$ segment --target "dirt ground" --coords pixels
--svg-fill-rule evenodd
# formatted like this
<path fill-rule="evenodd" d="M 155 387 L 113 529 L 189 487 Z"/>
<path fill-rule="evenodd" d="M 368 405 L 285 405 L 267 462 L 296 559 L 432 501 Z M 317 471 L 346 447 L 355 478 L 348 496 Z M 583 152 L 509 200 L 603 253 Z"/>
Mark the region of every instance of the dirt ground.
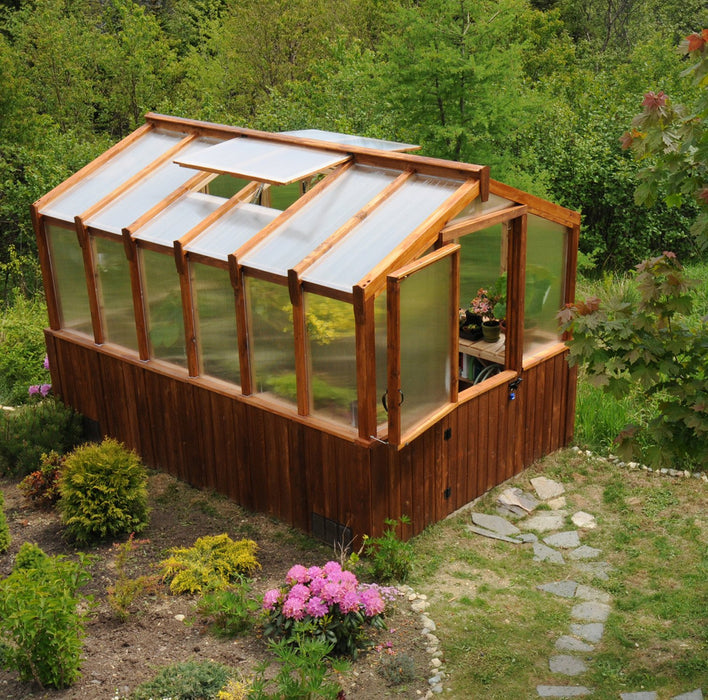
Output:
<path fill-rule="evenodd" d="M 108 603 L 105 590 L 116 580 L 115 549 L 110 542 L 81 550 L 95 557 L 91 567 L 92 580 L 81 591 L 94 597 L 87 620 L 80 679 L 70 688 L 62 690 L 45 689 L 19 681 L 16 673 L 0 670 L 0 699 L 51 698 L 55 700 L 101 700 L 127 697 L 137 685 L 154 677 L 161 666 L 192 659 L 217 661 L 248 675 L 258 662 L 272 658 L 257 629 L 249 636 L 223 640 L 209 633 L 206 622 L 195 613 L 196 597 L 161 594 L 141 599 L 126 622 L 118 621 Z M 254 595 L 283 584 L 286 571 L 294 564 L 321 565 L 334 557 L 334 552 L 266 516 L 250 513 L 220 496 L 195 490 L 162 473 L 150 475 L 150 526 L 138 537 L 148 540 L 132 557 L 128 568 L 130 577 L 151 573 L 170 547 L 191 546 L 199 536 L 226 533 L 234 539 L 249 538 L 257 541 L 262 568 L 253 579 Z M 376 700 L 387 697 L 419 698 L 428 690 L 429 659 L 423 645 L 418 615 L 412 612 L 407 598 L 401 597 L 387 623 L 389 630 L 376 633 L 373 649 L 360 655 L 348 671 L 337 678 L 348 700 Z M 74 555 L 75 549 L 65 541 L 57 512 L 37 510 L 29 505 L 14 481 L 0 480 L 12 542 L 9 552 L 0 556 L 0 577 L 10 573 L 16 553 L 25 540 L 39 545 L 47 554 Z M 415 660 L 416 680 L 389 688 L 379 672 L 388 644 L 397 654 L 408 654 Z"/>

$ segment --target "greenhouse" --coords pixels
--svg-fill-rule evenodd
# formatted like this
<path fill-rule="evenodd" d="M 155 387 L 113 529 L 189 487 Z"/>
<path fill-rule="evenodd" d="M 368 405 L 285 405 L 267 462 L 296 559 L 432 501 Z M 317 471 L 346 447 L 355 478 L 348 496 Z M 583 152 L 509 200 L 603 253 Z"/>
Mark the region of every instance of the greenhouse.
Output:
<path fill-rule="evenodd" d="M 32 207 L 49 314 L 46 338 L 53 384 L 61 399 L 83 414 L 98 435 L 112 435 L 137 451 L 148 465 L 169 472 L 198 487 L 218 490 L 249 509 L 267 512 L 327 541 L 381 533 L 385 518 L 411 517 L 405 536 L 414 534 L 571 440 L 576 384 L 555 315 L 573 299 L 580 215 L 492 179 L 488 167 L 418 156 L 413 145 L 314 130 L 272 133 L 148 113 L 145 124 L 35 203 Z"/>

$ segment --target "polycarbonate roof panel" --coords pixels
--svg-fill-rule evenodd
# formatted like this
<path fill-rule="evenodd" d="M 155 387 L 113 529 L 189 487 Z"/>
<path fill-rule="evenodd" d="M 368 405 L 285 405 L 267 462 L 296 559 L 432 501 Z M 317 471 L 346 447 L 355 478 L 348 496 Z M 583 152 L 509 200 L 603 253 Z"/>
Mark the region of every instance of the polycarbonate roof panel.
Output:
<path fill-rule="evenodd" d="M 182 168 L 169 161 L 140 179 L 139 183 L 98 211 L 95 215 L 85 222 L 87 226 L 112 233 L 120 233 L 123 228 L 128 226 L 168 195 L 195 175 L 193 171 Z M 195 155 L 216 143 L 214 139 L 199 138 L 192 141 L 180 152 L 188 157 Z"/>
<path fill-rule="evenodd" d="M 191 168 L 232 175 L 248 179 L 277 184 L 288 184 L 323 171 L 347 160 L 349 155 L 285 144 L 276 143 L 250 138 L 233 138 L 196 155 L 191 154 L 187 157 L 181 154 L 174 161 L 180 165 Z"/>
<path fill-rule="evenodd" d="M 353 135 L 316 129 L 306 129 L 302 130 L 286 131 L 280 133 L 326 142 L 390 151 L 404 151 L 418 149 L 418 145 Z"/>
<path fill-rule="evenodd" d="M 279 210 L 247 203 L 241 203 L 222 216 L 203 232 L 184 247 L 186 251 L 221 260 L 227 260 L 229 254 L 234 252 L 269 223 L 282 212 Z"/>
<path fill-rule="evenodd" d="M 87 210 L 183 139 L 186 134 L 157 130 L 150 130 L 133 143 L 115 155 L 95 171 L 78 182 L 71 188 L 54 200 L 50 201 L 39 213 L 73 223 L 75 217 Z"/>
<path fill-rule="evenodd" d="M 361 280 L 461 186 L 462 182 L 429 177 L 415 176 L 408 180 L 337 244 L 326 253 L 303 274 L 303 280 L 343 291 L 351 292 L 353 286 Z"/>
<path fill-rule="evenodd" d="M 260 244 L 239 260 L 242 264 L 265 271 L 285 276 L 287 272 L 314 250 L 396 178 L 400 173 L 362 166 L 354 166 L 338 177 L 314 198 L 274 231 Z"/>
<path fill-rule="evenodd" d="M 514 202 L 497 195 L 490 193 L 487 201 L 483 202 L 480 197 L 476 198 L 461 211 L 455 218 L 455 220 L 472 216 L 480 216 L 503 210 L 515 206 Z"/>
<path fill-rule="evenodd" d="M 140 240 L 148 241 L 172 247 L 173 243 L 228 200 L 224 198 L 199 192 L 189 192 L 184 195 L 174 202 L 144 226 L 138 229 L 134 237 Z"/>

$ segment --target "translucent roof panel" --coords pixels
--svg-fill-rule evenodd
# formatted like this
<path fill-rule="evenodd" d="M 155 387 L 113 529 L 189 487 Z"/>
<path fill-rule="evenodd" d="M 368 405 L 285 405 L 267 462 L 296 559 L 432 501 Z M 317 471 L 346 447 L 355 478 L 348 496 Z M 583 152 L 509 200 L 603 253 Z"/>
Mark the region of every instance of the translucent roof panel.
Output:
<path fill-rule="evenodd" d="M 244 256 L 240 262 L 251 267 L 285 276 L 287 272 L 314 250 L 395 179 L 399 173 L 361 166 L 355 166 L 341 175 L 273 232 L 260 244 Z"/>
<path fill-rule="evenodd" d="M 120 151 L 95 171 L 78 182 L 64 193 L 50 202 L 41 210 L 41 214 L 72 222 L 75 217 L 88 209 L 183 139 L 186 134 L 157 130 L 152 130 L 147 132 L 132 144 Z"/>
<path fill-rule="evenodd" d="M 479 196 L 465 207 L 455 218 L 455 220 L 472 216 L 481 216 L 515 206 L 514 202 L 500 196 L 490 193 L 487 201 L 483 202 Z"/>
<path fill-rule="evenodd" d="M 334 247 L 328 251 L 310 268 L 303 275 L 304 280 L 347 292 L 401 243 L 419 225 L 459 188 L 461 182 L 429 177 L 415 176 L 407 181 Z"/>
<path fill-rule="evenodd" d="M 160 201 L 195 175 L 193 171 L 182 168 L 169 161 L 143 177 L 139 183 L 101 209 L 85 223 L 90 227 L 113 233 L 119 233 Z M 211 146 L 216 142 L 212 139 L 200 138 L 189 143 L 181 152 L 190 157 Z"/>
<path fill-rule="evenodd" d="M 226 174 L 276 184 L 288 184 L 325 170 L 347 160 L 349 155 L 249 138 L 233 138 L 198 154 L 180 155 L 175 162 L 186 167 Z"/>
<path fill-rule="evenodd" d="M 240 203 L 221 217 L 185 246 L 186 251 L 225 261 L 230 253 L 234 252 L 269 223 L 282 212 L 279 210 L 248 203 Z"/>
<path fill-rule="evenodd" d="M 281 132 L 287 135 L 291 135 L 326 142 L 391 151 L 404 151 L 418 149 L 419 145 L 401 143 L 387 140 L 371 138 L 316 129 L 304 129 L 291 131 Z"/>
<path fill-rule="evenodd" d="M 184 195 L 174 202 L 144 226 L 137 230 L 135 238 L 172 247 L 174 241 L 181 237 L 228 200 L 224 198 L 197 192 L 189 192 Z"/>

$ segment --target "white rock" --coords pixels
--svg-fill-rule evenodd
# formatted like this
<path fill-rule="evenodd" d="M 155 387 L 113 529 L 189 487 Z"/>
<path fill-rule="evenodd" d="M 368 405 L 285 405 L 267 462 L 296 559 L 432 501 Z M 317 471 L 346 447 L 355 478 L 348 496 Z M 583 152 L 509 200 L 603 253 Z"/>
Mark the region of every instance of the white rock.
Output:
<path fill-rule="evenodd" d="M 441 660 L 436 657 L 431 659 L 430 663 L 431 667 L 435 668 L 439 668 L 442 664 Z"/>
<path fill-rule="evenodd" d="M 564 485 L 560 483 L 542 476 L 531 479 L 530 481 L 538 496 L 542 500 L 548 500 L 562 495 L 565 491 Z"/>
<path fill-rule="evenodd" d="M 174 616 L 174 619 L 178 621 L 179 622 L 183 622 L 185 619 L 185 615 L 183 614 L 178 614 Z"/>
<path fill-rule="evenodd" d="M 559 496 L 548 501 L 547 504 L 552 510 L 558 510 L 564 508 L 567 504 L 565 496 Z"/>
<path fill-rule="evenodd" d="M 573 515 L 571 519 L 574 525 L 582 529 L 595 529 L 597 525 L 595 517 L 591 514 L 587 513 L 583 511 L 578 511 Z"/>

